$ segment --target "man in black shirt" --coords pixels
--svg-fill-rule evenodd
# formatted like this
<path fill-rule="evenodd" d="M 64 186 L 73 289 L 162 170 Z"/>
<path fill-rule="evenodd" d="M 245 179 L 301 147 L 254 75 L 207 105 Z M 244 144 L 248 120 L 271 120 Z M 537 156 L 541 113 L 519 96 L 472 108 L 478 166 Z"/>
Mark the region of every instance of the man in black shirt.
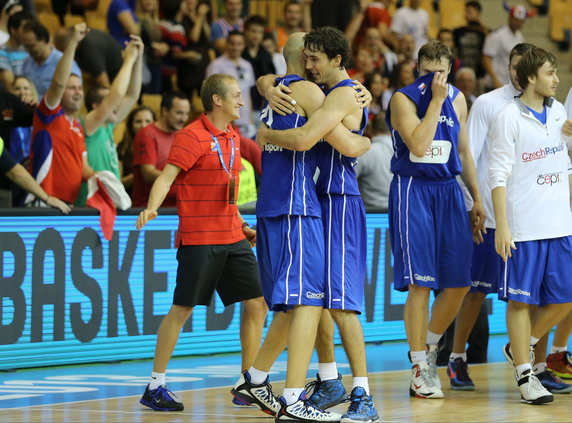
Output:
<path fill-rule="evenodd" d="M 454 41 L 457 54 L 463 66 L 471 68 L 475 71 L 477 78 L 481 78 L 486 74 L 482 65 L 482 50 L 488 30 L 481 22 L 480 18 L 482 7 L 478 1 L 468 1 L 465 6 L 465 18 L 468 25 L 457 28 L 453 31 Z"/>

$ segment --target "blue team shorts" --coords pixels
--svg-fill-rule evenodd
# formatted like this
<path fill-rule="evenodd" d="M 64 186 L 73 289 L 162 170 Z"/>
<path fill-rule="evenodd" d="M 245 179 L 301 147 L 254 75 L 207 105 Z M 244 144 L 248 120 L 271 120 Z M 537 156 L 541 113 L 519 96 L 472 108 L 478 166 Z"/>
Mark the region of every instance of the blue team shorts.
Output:
<path fill-rule="evenodd" d="M 542 240 L 515 242 L 517 249 L 512 251 L 512 256 L 503 266 L 503 272 L 498 291 L 499 299 L 506 301 L 510 300 L 530 304 L 541 305 L 572 302 L 572 285 L 571 281 L 572 273 L 572 236 Z"/>
<path fill-rule="evenodd" d="M 473 243 L 471 229 L 460 186 L 454 178 L 441 181 L 395 175 L 390 186 L 389 205 L 389 219 L 392 249 L 394 260 L 394 289 L 401 291 L 407 291 L 410 284 L 436 289 L 454 288 L 471 286 L 471 277 L 470 273 Z"/>
<path fill-rule="evenodd" d="M 324 307 L 325 296 L 324 277 L 324 232 L 321 218 L 292 215 L 285 215 L 276 217 L 261 217 L 257 219 L 257 255 L 264 297 L 270 310 L 277 311 L 285 311 L 298 305 L 307 305 Z"/>
<path fill-rule="evenodd" d="M 326 297 L 325 307 L 331 309 L 351 310 L 361 314 L 363 302 L 366 264 L 366 224 L 365 209 L 361 196 L 329 195 L 320 198 L 324 228 L 325 240 L 326 261 L 325 272 Z"/>
<path fill-rule="evenodd" d="M 471 292 L 478 292 L 487 295 L 491 293 L 497 293 L 502 272 L 503 264 L 502 258 L 498 255 L 495 249 L 495 229 L 487 228 L 487 233 L 483 234 L 484 242 L 473 247 L 472 266 L 471 270 L 472 282 Z"/>

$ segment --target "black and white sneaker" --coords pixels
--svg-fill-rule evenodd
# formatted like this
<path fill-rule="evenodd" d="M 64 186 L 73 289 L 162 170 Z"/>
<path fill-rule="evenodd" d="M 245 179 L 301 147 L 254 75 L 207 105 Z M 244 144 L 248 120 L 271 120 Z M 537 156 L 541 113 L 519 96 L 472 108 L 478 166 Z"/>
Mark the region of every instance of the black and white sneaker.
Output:
<path fill-rule="evenodd" d="M 553 401 L 553 395 L 545 388 L 534 374 L 531 368 L 523 372 L 519 379 L 515 370 L 515 375 L 521 394 L 521 402 L 528 404 L 538 405 L 548 403 Z"/>
<path fill-rule="evenodd" d="M 281 405 L 278 400 L 274 395 L 268 377 L 263 384 L 257 385 L 251 383 L 251 379 L 248 371 L 244 371 L 235 385 L 231 390 L 231 393 L 234 397 L 233 403 L 239 402 L 243 405 L 253 405 L 258 407 L 262 411 L 273 416 L 280 410 Z"/>

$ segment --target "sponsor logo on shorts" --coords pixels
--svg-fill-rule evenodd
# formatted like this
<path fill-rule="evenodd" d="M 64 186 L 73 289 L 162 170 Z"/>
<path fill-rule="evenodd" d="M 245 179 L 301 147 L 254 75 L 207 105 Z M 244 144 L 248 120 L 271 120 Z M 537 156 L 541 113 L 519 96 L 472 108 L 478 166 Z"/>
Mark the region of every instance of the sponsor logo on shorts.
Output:
<path fill-rule="evenodd" d="M 529 162 L 545 158 L 550 155 L 559 153 L 560 152 L 566 151 L 566 146 L 564 143 L 560 143 L 557 147 L 544 147 L 532 152 L 526 152 L 522 153 L 521 157 L 523 162 Z"/>
<path fill-rule="evenodd" d="M 414 275 L 414 279 L 418 281 L 425 282 L 433 282 L 436 280 L 435 277 L 433 277 L 429 275 L 420 275 L 416 273 Z"/>
<path fill-rule="evenodd" d="M 562 172 L 555 172 L 557 173 L 552 173 L 542 174 L 538 175 L 537 180 L 538 181 L 536 181 L 538 185 L 547 185 L 551 186 L 558 183 L 562 182 L 562 178 L 561 176 Z"/>
<path fill-rule="evenodd" d="M 452 128 L 454 125 L 454 121 L 452 118 L 445 115 L 441 115 L 439 119 L 439 123 L 444 123 L 448 126 Z"/>
<path fill-rule="evenodd" d="M 306 297 L 309 299 L 323 299 L 325 298 L 325 294 L 323 292 L 319 293 L 316 293 L 308 291 L 306 293 Z"/>
<path fill-rule="evenodd" d="M 279 152 L 283 151 L 283 148 L 279 146 L 272 144 L 266 144 L 264 147 L 264 151 L 267 152 L 271 153 L 272 152 Z"/>
<path fill-rule="evenodd" d="M 493 284 L 482 281 L 472 281 L 472 286 L 476 288 L 478 287 L 491 288 L 492 288 L 492 285 Z"/>
<path fill-rule="evenodd" d="M 517 289 L 511 288 L 509 286 L 508 290 L 509 294 L 517 295 L 521 295 L 530 297 L 531 295 L 531 293 L 527 291 L 524 291 L 520 289 Z"/>

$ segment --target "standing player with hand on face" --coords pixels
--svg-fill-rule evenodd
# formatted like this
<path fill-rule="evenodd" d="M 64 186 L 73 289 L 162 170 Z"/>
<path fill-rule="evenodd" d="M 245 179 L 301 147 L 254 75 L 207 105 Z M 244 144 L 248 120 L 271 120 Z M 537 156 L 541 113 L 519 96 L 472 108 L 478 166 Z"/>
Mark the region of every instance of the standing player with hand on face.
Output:
<path fill-rule="evenodd" d="M 440 42 L 429 42 L 420 48 L 418 60 L 420 76 L 414 83 L 399 90 L 392 97 L 386 118 L 392 134 L 395 152 L 391 165 L 394 176 L 390 189 L 389 212 L 395 275 L 394 289 L 408 292 L 404 315 L 405 326 L 413 365 L 410 395 L 422 398 L 443 398 L 441 384 L 436 372 L 438 344 L 444 332 L 454 319 L 471 284 L 470 269 L 472 247 L 471 228 L 460 187 L 455 178 L 460 173 L 475 202 L 471 213 L 473 236 L 481 241 L 485 217 L 476 178 L 474 163 L 469 149 L 465 125 L 467 106 L 463 94 L 446 82 L 451 68 L 452 52 Z M 428 306 L 430 292 L 434 289 L 441 290 L 433 304 L 430 321 Z"/>

